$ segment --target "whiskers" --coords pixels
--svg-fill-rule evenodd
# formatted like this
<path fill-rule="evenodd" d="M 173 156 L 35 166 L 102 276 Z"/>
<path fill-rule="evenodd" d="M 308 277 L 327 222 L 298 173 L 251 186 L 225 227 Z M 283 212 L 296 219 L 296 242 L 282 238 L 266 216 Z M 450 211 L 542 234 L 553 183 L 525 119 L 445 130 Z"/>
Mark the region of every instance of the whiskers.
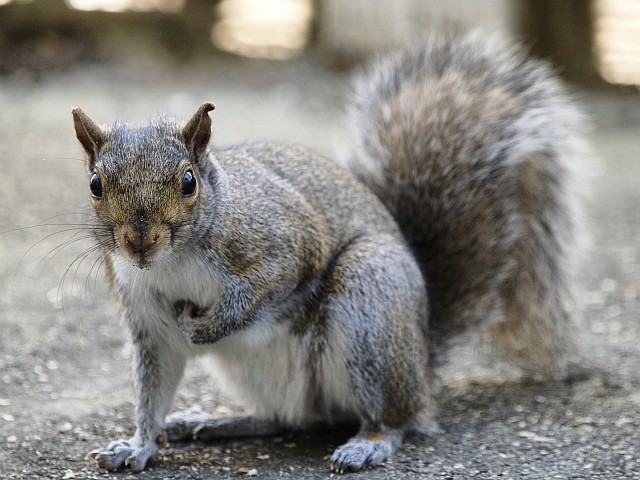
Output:
<path fill-rule="evenodd" d="M 63 309 L 64 307 L 64 286 L 70 273 L 73 272 L 73 276 L 71 282 L 71 289 L 73 290 L 74 286 L 78 287 L 77 277 L 83 264 L 86 260 L 91 259 L 97 252 L 97 256 L 90 265 L 84 283 L 84 294 L 93 301 L 93 296 L 91 292 L 91 285 L 93 284 L 94 289 L 97 288 L 97 280 L 101 267 L 109 256 L 117 249 L 117 245 L 110 241 L 98 239 L 97 243 L 85 249 L 72 260 L 65 270 L 59 283 L 57 297 L 62 299 Z M 93 235 L 87 235 L 67 242 L 63 245 L 55 248 L 65 248 L 76 241 L 81 239 L 90 238 L 97 238 Z M 93 276 L 93 283 L 91 280 Z"/>
<path fill-rule="evenodd" d="M 97 279 L 104 262 L 118 248 L 110 228 L 91 224 L 89 214 L 83 215 L 77 212 L 73 212 L 50 217 L 34 225 L 9 230 L 0 232 L 1 236 L 41 229 L 55 229 L 30 245 L 21 257 L 14 273 L 15 282 L 19 272 L 25 268 L 26 259 L 32 254 L 47 246 L 46 251 L 36 256 L 36 261 L 33 270 L 39 279 L 55 260 L 63 257 L 61 253 L 71 247 L 87 242 L 91 242 L 90 246 L 84 246 L 83 250 L 72 258 L 66 266 L 58 284 L 55 301 L 59 301 L 64 310 L 64 294 L 66 290 L 80 292 L 84 283 L 84 296 L 93 300 L 92 288 L 97 289 Z M 88 221 L 82 222 L 65 222 L 64 218 L 84 216 Z M 83 282 L 78 282 L 78 275 L 86 273 L 86 277 Z M 58 243 L 51 247 L 52 242 Z"/>

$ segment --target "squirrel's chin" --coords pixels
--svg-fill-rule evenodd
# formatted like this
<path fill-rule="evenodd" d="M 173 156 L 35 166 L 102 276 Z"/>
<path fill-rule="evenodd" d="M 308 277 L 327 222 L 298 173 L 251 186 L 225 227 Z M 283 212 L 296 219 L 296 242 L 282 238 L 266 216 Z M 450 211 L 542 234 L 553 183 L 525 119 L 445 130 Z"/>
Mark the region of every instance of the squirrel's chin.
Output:
<path fill-rule="evenodd" d="M 153 262 L 149 260 L 144 258 L 139 258 L 133 265 L 141 269 L 149 269 Z"/>
<path fill-rule="evenodd" d="M 126 255 L 125 261 L 135 267 L 142 269 L 148 269 L 155 263 L 156 263 L 154 258 L 142 257 L 135 257 Z"/>
<path fill-rule="evenodd" d="M 116 262 L 122 265 L 127 264 L 142 270 L 147 270 L 157 265 L 162 263 L 166 256 L 165 252 L 153 252 L 152 254 L 144 255 L 134 255 L 122 249 L 116 254 Z"/>

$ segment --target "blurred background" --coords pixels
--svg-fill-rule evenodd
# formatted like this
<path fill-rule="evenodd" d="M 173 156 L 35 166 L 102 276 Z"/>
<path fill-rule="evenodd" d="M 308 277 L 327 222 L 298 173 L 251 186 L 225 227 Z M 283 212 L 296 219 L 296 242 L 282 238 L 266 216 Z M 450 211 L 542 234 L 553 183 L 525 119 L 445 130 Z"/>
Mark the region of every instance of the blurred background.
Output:
<path fill-rule="evenodd" d="M 482 27 L 490 31 L 500 30 L 523 41 L 537 55 L 552 60 L 566 78 L 583 85 L 640 85 L 640 3 L 636 0 L 476 0 L 249 0 L 0 0 L 0 72 L 7 75 L 42 75 L 55 70 L 62 70 L 79 61 L 108 61 L 144 47 L 148 53 L 167 55 L 175 61 L 189 61 L 226 52 L 246 57 L 285 60 L 308 54 L 323 55 L 331 68 L 342 68 L 374 52 L 421 36 L 434 27 L 453 26 L 461 28 Z"/>
<path fill-rule="evenodd" d="M 83 154 L 73 132 L 70 110 L 78 105 L 95 121 L 108 124 L 122 118 L 136 123 L 162 111 L 187 119 L 204 100 L 217 103 L 212 115 L 215 145 L 264 139 L 296 142 L 336 159 L 347 139 L 341 119 L 351 71 L 371 56 L 443 28 L 498 30 L 523 42 L 534 56 L 551 62 L 591 119 L 588 137 L 595 155 L 583 163 L 593 188 L 587 207 L 592 244 L 580 273 L 581 329 L 588 361 L 614 373 L 615 385 L 600 383 L 511 388 L 505 383 L 511 373 L 480 362 L 462 350 L 451 367 L 440 372 L 447 390 L 439 407 L 446 432 L 435 450 L 412 452 L 438 479 L 443 466 L 476 458 L 481 445 L 463 439 L 476 438 L 488 442 L 483 468 L 520 479 L 529 466 L 567 478 L 586 468 L 600 471 L 603 478 L 637 478 L 640 465 L 636 460 L 640 421 L 640 181 L 640 0 L 0 0 L 0 478 L 88 478 L 96 471 L 83 454 L 109 440 L 131 434 L 130 353 L 116 303 L 108 289 L 86 225 L 90 204 Z M 195 364 L 177 398 L 178 409 L 197 402 L 204 410 L 226 412 L 233 403 L 215 393 L 202 370 Z M 324 442 L 314 447 L 321 453 L 305 455 L 275 447 L 272 461 L 286 456 L 289 468 L 313 465 L 326 474 Z M 234 473 L 242 457 L 208 451 L 210 469 Z M 170 452 L 160 463 L 168 470 L 158 478 L 178 477 L 180 458 Z M 550 436 L 558 439 L 551 456 L 538 455 L 540 443 Z M 260 447 L 250 447 L 248 455 L 254 463 Z M 515 394 L 516 411 L 507 403 Z M 459 478 L 471 478 L 462 469 Z"/>

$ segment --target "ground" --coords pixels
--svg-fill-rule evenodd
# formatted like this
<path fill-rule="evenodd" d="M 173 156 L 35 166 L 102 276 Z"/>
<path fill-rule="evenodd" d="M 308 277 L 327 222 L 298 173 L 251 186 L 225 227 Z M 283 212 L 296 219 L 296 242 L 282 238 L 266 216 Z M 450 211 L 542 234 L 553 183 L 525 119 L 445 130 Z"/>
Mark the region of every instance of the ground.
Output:
<path fill-rule="evenodd" d="M 128 60 L 80 66 L 34 80 L 23 72 L 0 78 L 0 414 L 0 478 L 190 478 L 234 478 L 241 476 L 307 478 L 329 478 L 328 454 L 349 437 L 349 431 L 320 429 L 280 437 L 171 445 L 141 474 L 101 472 L 85 456 L 88 451 L 132 433 L 132 391 L 130 381 L 130 354 L 115 304 L 84 226 L 89 205 L 87 180 L 81 150 L 74 137 L 70 109 L 80 105 L 95 121 L 109 123 L 121 118 L 136 122 L 164 110 L 186 119 L 205 99 L 215 102 L 213 142 L 218 144 L 261 139 L 293 141 L 334 157 L 346 140 L 340 121 L 347 78 L 312 57 L 279 65 L 226 58 L 185 64 L 133 55 Z M 350 478 L 638 478 L 640 470 L 640 337 L 640 96 L 583 92 L 578 97 L 595 122 L 590 137 L 598 158 L 587 165 L 593 189 L 588 204 L 591 243 L 580 272 L 581 321 L 579 329 L 586 361 L 606 373 L 572 384 L 518 380 L 459 359 L 441 372 L 443 387 L 437 396 L 441 434 L 432 439 L 409 441 L 389 462 Z M 175 402 L 178 409 L 197 404 L 203 409 L 222 413 L 240 408 L 216 392 L 201 364 L 193 364 Z"/>

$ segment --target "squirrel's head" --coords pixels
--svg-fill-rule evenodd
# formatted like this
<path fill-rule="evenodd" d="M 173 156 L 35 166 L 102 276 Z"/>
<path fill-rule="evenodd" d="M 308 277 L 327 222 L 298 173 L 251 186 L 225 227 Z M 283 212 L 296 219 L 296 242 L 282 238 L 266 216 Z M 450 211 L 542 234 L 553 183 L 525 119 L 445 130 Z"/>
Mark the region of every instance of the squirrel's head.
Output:
<path fill-rule="evenodd" d="M 189 121 L 182 125 L 164 117 L 157 118 L 142 127 L 119 123 L 108 129 L 101 129 L 79 107 L 72 111 L 76 135 L 86 153 L 86 164 L 89 177 L 89 187 L 94 213 L 94 230 L 106 251 L 122 254 L 140 268 L 146 268 L 187 239 L 197 219 L 198 207 L 204 193 L 203 174 L 207 168 L 206 148 L 211 135 L 211 120 L 208 113 L 216 107 L 208 102 L 201 105 Z"/>

